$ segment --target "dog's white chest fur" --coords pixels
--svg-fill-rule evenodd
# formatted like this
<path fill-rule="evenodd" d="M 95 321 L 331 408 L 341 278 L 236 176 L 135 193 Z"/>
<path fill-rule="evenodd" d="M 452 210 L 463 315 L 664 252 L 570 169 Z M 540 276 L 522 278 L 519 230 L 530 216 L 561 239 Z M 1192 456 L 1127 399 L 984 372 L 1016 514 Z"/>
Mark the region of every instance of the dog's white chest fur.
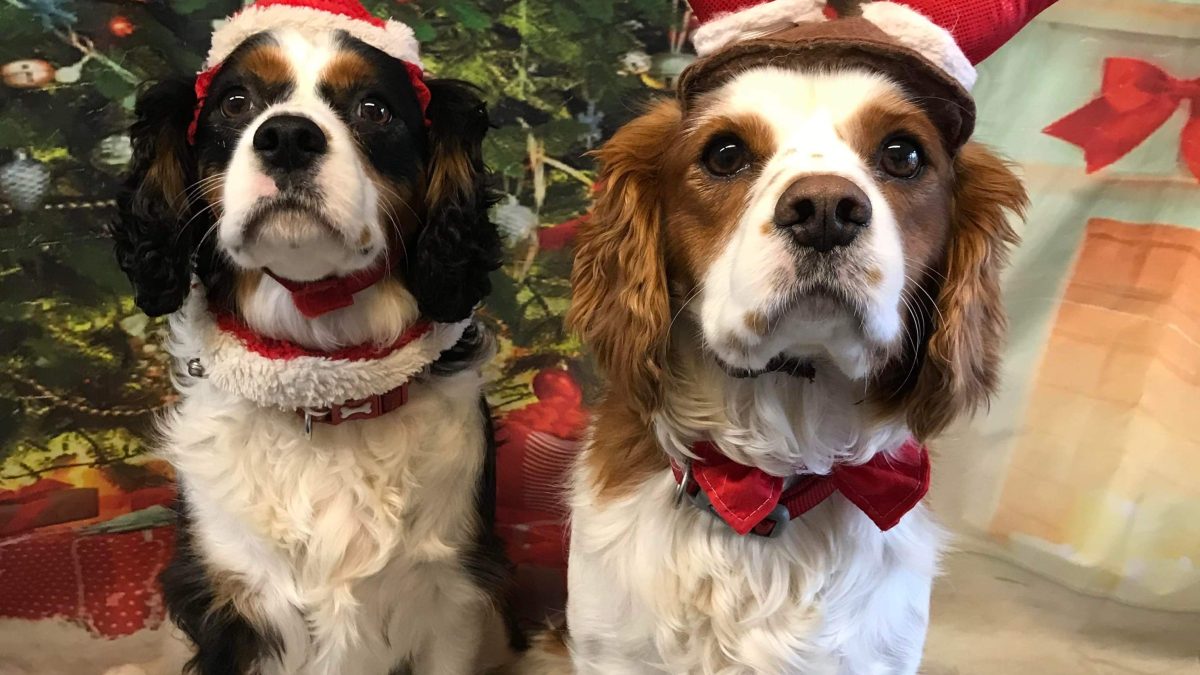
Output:
<path fill-rule="evenodd" d="M 653 476 L 625 498 L 598 501 L 585 460 L 576 471 L 569 575 L 571 591 L 568 614 L 576 665 L 581 674 L 627 673 L 866 675 L 916 673 L 924 643 L 931 583 L 936 565 L 940 532 L 922 506 L 909 513 L 899 525 L 884 534 L 849 502 L 837 495 L 790 523 L 780 539 L 740 537 L 718 519 L 687 504 L 672 507 L 675 483 L 669 471 Z"/>
<path fill-rule="evenodd" d="M 295 413 L 261 408 L 200 379 L 182 385 L 183 402 L 167 424 L 167 457 L 176 468 L 191 511 L 196 545 L 220 592 L 231 595 L 233 605 L 261 631 L 277 634 L 283 646 L 281 662 L 266 665 L 263 672 L 383 675 L 413 654 L 418 668 L 425 657 L 446 663 L 445 654 L 428 655 L 432 643 L 440 650 L 462 650 L 467 661 L 475 654 L 476 640 L 433 640 L 433 636 L 458 633 L 464 623 L 482 622 L 488 605 L 463 568 L 461 556 L 477 530 L 475 496 L 484 454 L 483 419 L 478 402 L 482 376 L 470 371 L 424 383 L 412 383 L 408 404 L 379 418 L 314 428 L 311 440 L 304 436 L 302 420 Z"/>

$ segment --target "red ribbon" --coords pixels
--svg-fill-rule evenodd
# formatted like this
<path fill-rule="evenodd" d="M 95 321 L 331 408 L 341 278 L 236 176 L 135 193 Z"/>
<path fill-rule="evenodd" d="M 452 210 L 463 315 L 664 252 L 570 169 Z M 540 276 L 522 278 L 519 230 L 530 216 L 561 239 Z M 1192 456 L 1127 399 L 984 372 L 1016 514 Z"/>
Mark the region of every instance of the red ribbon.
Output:
<path fill-rule="evenodd" d="M 771 475 L 757 468 L 740 464 L 724 455 L 715 444 L 705 441 L 695 442 L 690 448 L 698 460 L 692 463 L 693 481 L 705 492 L 714 511 L 741 536 L 755 530 L 781 504 L 787 509 L 789 517 L 794 519 L 821 503 L 835 492 L 839 492 L 869 517 L 882 532 L 893 527 L 924 498 L 930 483 L 930 462 L 928 451 L 914 440 L 910 440 L 894 452 L 877 454 L 868 462 L 858 465 L 835 465 L 829 475 L 802 475 L 792 486 L 785 489 L 785 478 Z M 683 472 L 672 462 L 677 481 L 682 480 Z"/>
<path fill-rule="evenodd" d="M 1180 150 L 1183 160 L 1193 175 L 1200 179 L 1200 78 L 1188 80 L 1176 79 L 1155 65 L 1132 58 L 1110 58 L 1106 60 L 1100 97 L 1045 128 L 1043 132 L 1083 148 L 1088 173 L 1092 173 L 1113 163 L 1142 143 L 1171 117 L 1183 101 L 1190 101 L 1190 115 L 1182 133 Z"/>

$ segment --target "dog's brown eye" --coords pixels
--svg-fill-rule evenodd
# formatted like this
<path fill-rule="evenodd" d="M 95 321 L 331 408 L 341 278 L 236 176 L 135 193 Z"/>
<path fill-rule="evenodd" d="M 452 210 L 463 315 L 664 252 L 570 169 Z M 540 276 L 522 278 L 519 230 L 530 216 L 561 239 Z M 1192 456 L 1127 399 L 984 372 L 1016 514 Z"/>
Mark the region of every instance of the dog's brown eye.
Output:
<path fill-rule="evenodd" d="M 366 121 L 381 125 L 386 124 L 392 119 L 391 113 L 384 103 L 375 98 L 366 98 L 359 104 L 358 111 L 358 116 Z"/>
<path fill-rule="evenodd" d="M 921 148 L 915 141 L 901 137 L 888 139 L 882 146 L 880 156 L 880 166 L 887 174 L 899 178 L 913 178 L 919 173 L 925 163 Z"/>
<path fill-rule="evenodd" d="M 221 102 L 221 111 L 227 117 L 238 117 L 250 111 L 253 107 L 253 103 L 247 91 L 241 88 L 236 88 L 227 93 Z"/>
<path fill-rule="evenodd" d="M 713 175 L 723 177 L 731 176 L 743 170 L 749 166 L 750 158 L 749 152 L 742 141 L 733 135 L 724 135 L 714 138 L 706 147 L 702 156 L 702 161 L 706 169 Z"/>

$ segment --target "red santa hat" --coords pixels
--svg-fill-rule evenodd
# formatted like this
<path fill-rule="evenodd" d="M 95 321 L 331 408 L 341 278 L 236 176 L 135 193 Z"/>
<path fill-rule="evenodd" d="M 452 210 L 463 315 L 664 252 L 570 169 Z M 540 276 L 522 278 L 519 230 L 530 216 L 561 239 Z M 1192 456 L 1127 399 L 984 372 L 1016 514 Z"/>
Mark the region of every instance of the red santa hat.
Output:
<path fill-rule="evenodd" d="M 849 3 L 828 2 L 824 0 L 693 0 L 690 4 L 700 24 L 692 39 L 698 55 L 703 56 L 738 41 L 760 37 L 802 23 L 826 21 L 837 18 L 839 13 L 834 7 L 857 5 L 857 13 L 902 44 L 913 49 L 947 72 L 969 91 L 975 82 L 974 66 L 1010 39 L 1036 15 L 1057 0 L 1017 0 L 1005 2 L 990 0 L 910 0 Z"/>
<path fill-rule="evenodd" d="M 970 92 L 976 81 L 975 64 L 1000 46 L 1054 0 L 1016 0 L 1000 3 L 989 0 L 909 0 L 891 1 L 820 0 L 690 0 L 690 5 L 700 24 L 693 35 L 693 44 L 701 58 L 680 78 L 679 89 L 685 103 L 699 93 L 710 89 L 748 65 L 793 63 L 812 66 L 851 65 L 884 73 L 919 95 L 939 123 L 953 148 L 963 144 L 973 131 L 975 110 Z"/>
<path fill-rule="evenodd" d="M 260 32 L 286 28 L 306 32 L 344 31 L 351 36 L 405 63 L 422 109 L 426 109 L 430 99 L 429 91 L 424 82 L 418 42 L 411 28 L 399 21 L 381 19 L 368 12 L 359 0 L 258 0 L 230 17 L 215 30 L 205 65 L 196 82 L 197 105 L 196 117 L 189 131 L 189 141 L 194 142 L 195 127 L 210 83 L 225 59 L 246 39 Z"/>

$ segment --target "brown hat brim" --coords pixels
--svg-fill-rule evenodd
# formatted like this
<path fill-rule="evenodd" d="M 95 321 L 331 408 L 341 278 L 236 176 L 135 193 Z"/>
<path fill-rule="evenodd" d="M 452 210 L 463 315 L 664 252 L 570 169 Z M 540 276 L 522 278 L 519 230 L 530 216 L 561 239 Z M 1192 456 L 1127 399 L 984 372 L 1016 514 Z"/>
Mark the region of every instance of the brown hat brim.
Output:
<path fill-rule="evenodd" d="M 910 99 L 928 114 L 944 137 L 948 150 L 953 154 L 969 139 L 974 130 L 976 107 L 970 94 L 957 80 L 916 51 L 897 42 L 869 21 L 860 17 L 850 17 L 832 21 L 800 24 L 768 35 L 739 42 L 697 60 L 684 71 L 677 84 L 679 99 L 686 110 L 701 95 L 717 88 L 740 73 L 758 66 L 791 67 L 808 70 L 861 69 L 885 75 L 902 86 Z"/>

